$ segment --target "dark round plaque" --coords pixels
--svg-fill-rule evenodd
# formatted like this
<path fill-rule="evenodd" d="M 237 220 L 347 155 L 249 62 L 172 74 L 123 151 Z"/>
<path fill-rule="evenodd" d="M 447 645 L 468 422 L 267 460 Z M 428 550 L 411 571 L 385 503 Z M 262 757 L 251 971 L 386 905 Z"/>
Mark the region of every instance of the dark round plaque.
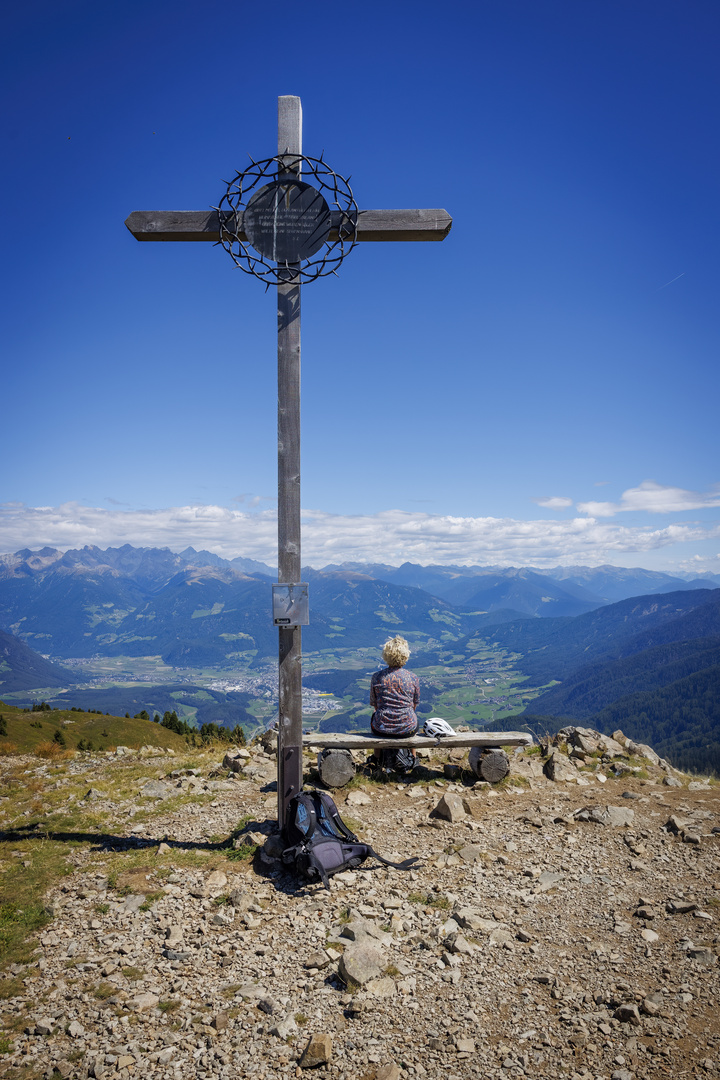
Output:
<path fill-rule="evenodd" d="M 218 206 L 219 240 L 238 268 L 267 284 L 306 283 L 335 272 L 357 241 L 358 208 L 348 182 L 322 159 L 298 155 L 292 159 L 293 171 L 288 170 L 288 154 L 253 162 L 250 167 L 238 173 L 230 180 Z"/>
<path fill-rule="evenodd" d="M 297 179 L 284 177 L 259 189 L 247 203 L 243 216 L 243 228 L 249 242 L 263 257 L 279 263 L 299 263 L 315 254 L 327 240 L 331 229 L 331 211 L 319 190 Z"/>

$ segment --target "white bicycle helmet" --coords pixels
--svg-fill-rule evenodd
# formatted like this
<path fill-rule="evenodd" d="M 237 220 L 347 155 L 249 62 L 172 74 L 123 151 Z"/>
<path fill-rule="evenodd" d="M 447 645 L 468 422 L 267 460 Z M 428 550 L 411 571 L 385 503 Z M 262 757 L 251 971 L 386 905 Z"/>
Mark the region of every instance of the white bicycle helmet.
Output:
<path fill-rule="evenodd" d="M 437 717 L 429 718 L 425 723 L 423 731 L 427 735 L 435 738 L 439 738 L 456 735 L 454 729 L 450 726 L 448 722 L 441 718 Z"/>

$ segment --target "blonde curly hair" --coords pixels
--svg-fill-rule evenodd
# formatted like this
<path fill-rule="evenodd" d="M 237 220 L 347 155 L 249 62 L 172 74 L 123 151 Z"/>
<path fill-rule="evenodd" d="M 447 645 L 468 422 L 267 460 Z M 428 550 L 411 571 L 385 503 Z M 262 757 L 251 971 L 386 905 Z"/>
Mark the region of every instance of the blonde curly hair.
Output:
<path fill-rule="evenodd" d="M 407 640 L 397 634 L 394 638 L 387 640 L 384 646 L 382 654 L 384 662 L 390 667 L 399 668 L 406 664 L 410 655 L 410 649 Z"/>

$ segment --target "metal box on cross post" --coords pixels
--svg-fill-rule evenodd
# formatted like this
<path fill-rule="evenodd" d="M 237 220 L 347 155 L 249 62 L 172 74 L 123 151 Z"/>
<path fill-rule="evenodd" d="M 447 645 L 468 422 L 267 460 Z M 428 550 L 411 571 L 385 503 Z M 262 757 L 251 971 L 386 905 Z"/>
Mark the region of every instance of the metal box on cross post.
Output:
<path fill-rule="evenodd" d="M 280 583 L 272 585 L 272 599 L 273 621 L 274 625 L 280 627 L 309 625 L 309 599 L 307 583 L 297 583 L 293 584 Z"/>

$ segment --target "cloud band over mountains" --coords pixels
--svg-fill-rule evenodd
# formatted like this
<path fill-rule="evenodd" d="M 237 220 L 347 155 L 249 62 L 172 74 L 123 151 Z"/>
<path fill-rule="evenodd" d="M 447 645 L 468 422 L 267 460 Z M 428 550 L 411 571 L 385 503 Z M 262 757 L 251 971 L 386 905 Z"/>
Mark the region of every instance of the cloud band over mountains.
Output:
<path fill-rule="evenodd" d="M 577 563 L 588 565 L 619 561 L 630 554 L 647 552 L 675 545 L 692 544 L 720 537 L 718 526 L 676 522 L 659 529 L 652 526 L 625 526 L 587 516 L 558 521 L 481 517 L 459 517 L 390 510 L 370 515 L 343 515 L 308 509 L 303 512 L 303 563 L 318 567 L 346 561 L 401 563 L 528 565 L 539 567 Z M 0 505 L 0 552 L 12 552 L 25 548 L 55 547 L 63 550 L 92 544 L 104 549 L 129 543 L 133 546 L 206 549 L 228 559 L 239 555 L 275 565 L 277 548 L 277 519 L 275 510 L 249 512 L 210 505 L 195 505 L 153 510 L 102 509 L 69 502 L 56 507 L 30 507 L 17 503 Z"/>

